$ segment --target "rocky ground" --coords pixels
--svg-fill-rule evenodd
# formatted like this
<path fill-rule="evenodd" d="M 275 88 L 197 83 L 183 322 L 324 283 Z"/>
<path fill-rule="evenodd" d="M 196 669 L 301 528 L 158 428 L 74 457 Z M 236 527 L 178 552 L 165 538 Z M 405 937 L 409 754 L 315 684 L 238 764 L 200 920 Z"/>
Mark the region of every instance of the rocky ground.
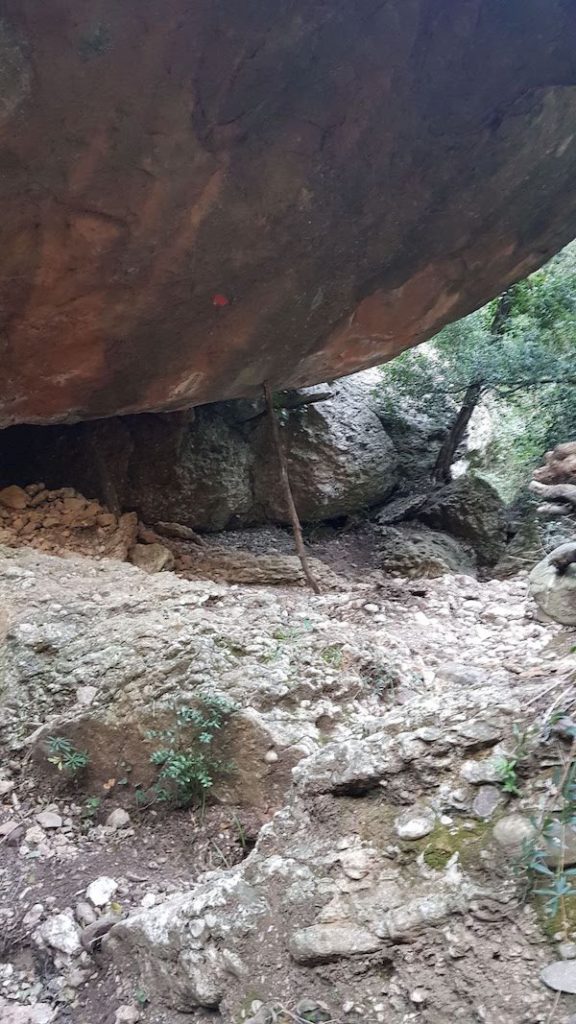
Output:
<path fill-rule="evenodd" d="M 52 537 L 50 554 L 22 544 L 32 529 L 0 554 L 3 644 L 0 734 L 0 1018 L 4 1024 L 118 1024 L 196 1021 L 372 1021 L 384 1024 L 474 1024 L 566 1024 L 576 1012 L 573 925 L 548 918 L 522 884 L 523 843 L 542 809 L 555 802 L 554 773 L 567 758 L 568 740 L 545 726 L 554 710 L 570 714 L 574 703 L 574 631 L 539 621 L 524 579 L 479 582 L 471 576 L 448 575 L 432 580 L 390 579 L 373 566 L 369 548 L 353 536 L 319 537 L 315 552 L 333 565 L 319 598 L 300 587 L 254 586 L 178 578 L 172 571 L 150 575 L 118 559 L 83 558 Z M 153 729 L 208 692 L 234 704 L 218 741 L 228 760 L 204 808 L 175 809 L 156 799 Z M 284 559 L 282 533 L 252 535 L 252 558 L 273 546 Z M 501 762 L 518 758 L 518 794 L 506 792 Z M 62 739 L 86 761 L 72 774 L 62 763 Z M 557 960 L 562 977 L 541 981 L 541 971 Z M 566 841 L 566 864 L 576 853 Z"/>

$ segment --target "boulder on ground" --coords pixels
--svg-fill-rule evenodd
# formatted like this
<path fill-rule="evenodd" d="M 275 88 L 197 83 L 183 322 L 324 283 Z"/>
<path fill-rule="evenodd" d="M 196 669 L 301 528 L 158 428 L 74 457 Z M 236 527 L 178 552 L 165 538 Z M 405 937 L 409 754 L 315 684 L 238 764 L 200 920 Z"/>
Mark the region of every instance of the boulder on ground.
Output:
<path fill-rule="evenodd" d="M 405 525 L 381 527 L 378 531 L 381 539 L 381 555 L 380 564 L 383 569 L 410 578 L 442 576 L 447 573 L 460 573 L 474 576 L 476 572 L 476 561 L 473 553 L 467 546 L 445 533 L 416 524 L 403 524 Z"/>
<path fill-rule="evenodd" d="M 301 407 L 285 414 L 281 437 L 287 455 L 290 481 L 300 519 L 306 522 L 315 522 L 363 510 L 384 501 L 393 490 L 397 482 L 397 455 L 393 444 L 376 415 L 368 406 L 363 397 L 342 382 L 330 400 Z M 284 496 L 281 488 L 277 455 L 271 442 L 270 424 L 265 417 L 259 422 L 255 436 L 256 458 L 254 469 L 255 500 L 262 520 L 284 523 L 288 521 Z"/>
<path fill-rule="evenodd" d="M 534 471 L 533 480 L 545 485 L 570 484 L 576 484 L 576 440 L 558 445 L 552 450 L 545 454 L 545 464 Z"/>
<path fill-rule="evenodd" d="M 536 565 L 529 576 L 530 593 L 542 611 L 551 618 L 562 624 L 572 626 L 576 625 L 576 541 L 571 541 L 556 548 Z"/>
<path fill-rule="evenodd" d="M 493 487 L 481 478 L 467 475 L 455 480 L 432 494 L 427 504 L 418 513 L 418 519 L 434 529 L 447 532 L 472 547 L 481 566 L 490 566 L 496 564 L 504 550 L 506 539 L 506 526 L 503 502 Z"/>

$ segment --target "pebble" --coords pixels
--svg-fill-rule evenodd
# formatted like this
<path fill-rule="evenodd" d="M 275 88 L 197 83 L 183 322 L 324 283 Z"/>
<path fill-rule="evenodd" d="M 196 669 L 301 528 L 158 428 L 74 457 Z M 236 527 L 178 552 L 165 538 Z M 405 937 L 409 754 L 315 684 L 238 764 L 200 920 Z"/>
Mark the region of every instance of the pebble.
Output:
<path fill-rule="evenodd" d="M 76 691 L 76 697 L 77 703 L 83 706 L 88 706 L 92 704 L 98 692 L 97 687 L 88 685 L 80 686 Z"/>
<path fill-rule="evenodd" d="M 312 1021 L 316 1024 L 320 1024 L 331 1020 L 332 1016 L 331 1012 L 326 1004 L 318 1001 L 304 998 L 300 1000 L 296 1005 L 295 1010 L 296 1016 L 306 1021 Z"/>
<path fill-rule="evenodd" d="M 501 790 L 494 786 L 485 785 L 480 787 L 472 805 L 472 811 L 475 816 L 482 819 L 489 819 L 494 813 L 503 800 L 503 795 Z"/>
<path fill-rule="evenodd" d="M 410 998 L 412 1002 L 416 1005 L 424 1005 L 428 1001 L 429 995 L 428 991 L 423 988 L 415 988 L 410 994 Z"/>
<path fill-rule="evenodd" d="M 25 833 L 25 842 L 34 845 L 42 843 L 46 837 L 44 831 L 38 824 L 27 829 Z"/>
<path fill-rule="evenodd" d="M 75 908 L 75 916 L 81 926 L 86 927 L 94 923 L 97 919 L 97 915 L 92 905 L 85 901 L 80 901 Z"/>
<path fill-rule="evenodd" d="M 107 876 L 100 876 L 91 883 L 86 890 L 86 896 L 95 907 L 102 907 L 109 903 L 112 898 L 118 890 L 118 884 L 116 880 Z"/>
<path fill-rule="evenodd" d="M 522 853 L 525 842 L 531 840 L 534 834 L 534 826 L 529 819 L 519 814 L 511 814 L 502 818 L 494 825 L 493 832 L 494 838 L 500 847 L 512 857 L 516 857 Z"/>
<path fill-rule="evenodd" d="M 31 906 L 31 907 L 24 916 L 22 922 L 27 928 L 35 928 L 39 923 L 44 913 L 45 909 L 43 904 L 38 903 Z"/>
<path fill-rule="evenodd" d="M 45 944 L 63 953 L 70 955 L 81 951 L 79 930 L 72 917 L 65 913 L 58 913 L 48 918 L 39 928 L 37 933 Z"/>
<path fill-rule="evenodd" d="M 141 1012 L 138 1007 L 131 1005 L 123 1005 L 116 1010 L 115 1019 L 115 1024 L 136 1024 L 141 1018 Z"/>
<path fill-rule="evenodd" d="M 9 794 L 14 790 L 15 784 L 12 780 L 0 779 L 0 798 L 5 796 Z"/>
<path fill-rule="evenodd" d="M 436 818 L 434 812 L 426 808 L 419 809 L 415 808 L 396 819 L 394 827 L 396 833 L 400 839 L 407 840 L 418 840 L 428 835 L 434 830 Z"/>
<path fill-rule="evenodd" d="M 0 490 L 0 504 L 7 508 L 14 510 L 23 510 L 29 505 L 29 497 L 20 486 L 12 485 Z"/>
<path fill-rule="evenodd" d="M 44 829 L 57 829 L 62 827 L 63 821 L 62 817 L 58 814 L 54 812 L 46 810 L 39 813 L 35 816 L 35 819 L 40 826 Z"/>
<path fill-rule="evenodd" d="M 117 808 L 108 815 L 106 822 L 107 826 L 116 830 L 118 829 L 127 828 L 131 823 L 131 819 L 129 813 L 122 808 Z"/>
<path fill-rule="evenodd" d="M 556 821 L 550 824 L 546 831 L 545 847 L 546 851 L 546 863 L 551 867 L 557 867 L 562 861 L 566 867 L 576 864 L 576 829 L 572 826 Z"/>
<path fill-rule="evenodd" d="M 555 991 L 572 994 L 576 994 L 576 962 L 572 960 L 559 960 L 548 965 L 541 971 L 540 978 L 543 983 Z"/>
<path fill-rule="evenodd" d="M 371 865 L 371 855 L 368 850 L 352 848 L 343 852 L 339 857 L 342 869 L 345 875 L 353 880 L 360 880 L 369 874 Z"/>

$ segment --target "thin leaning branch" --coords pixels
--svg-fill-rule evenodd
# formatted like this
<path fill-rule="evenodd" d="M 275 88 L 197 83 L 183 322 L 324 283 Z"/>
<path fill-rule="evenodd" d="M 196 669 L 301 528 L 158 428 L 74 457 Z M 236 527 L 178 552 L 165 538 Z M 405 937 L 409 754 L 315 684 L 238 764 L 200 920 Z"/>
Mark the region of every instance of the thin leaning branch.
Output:
<path fill-rule="evenodd" d="M 273 403 L 273 396 L 269 385 L 266 381 L 263 386 L 267 409 L 271 425 L 273 441 L 277 456 L 280 470 L 281 483 L 284 493 L 287 509 L 291 522 L 296 550 L 302 567 L 303 573 L 310 587 L 316 594 L 320 594 L 320 589 L 309 567 L 303 540 L 302 530 L 290 484 L 286 455 L 283 447 L 277 418 Z"/>

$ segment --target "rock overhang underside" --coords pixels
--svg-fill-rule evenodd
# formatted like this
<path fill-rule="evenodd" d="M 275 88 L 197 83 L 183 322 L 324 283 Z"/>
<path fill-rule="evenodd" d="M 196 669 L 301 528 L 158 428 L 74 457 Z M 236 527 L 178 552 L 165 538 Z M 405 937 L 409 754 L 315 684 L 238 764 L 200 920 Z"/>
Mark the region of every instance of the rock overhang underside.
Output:
<path fill-rule="evenodd" d="M 576 7 L 559 0 L 451 3 L 446 0 L 393 0 L 385 4 L 348 0 L 344 4 L 170 0 L 160 7 L 140 1 L 4 0 L 0 25 L 0 205 L 4 242 L 0 259 L 3 347 L 0 424 L 53 422 L 177 408 L 254 394 L 267 379 L 276 387 L 297 386 L 341 376 L 392 357 L 477 306 L 542 263 L 572 237 L 576 228 L 576 91 Z"/>

